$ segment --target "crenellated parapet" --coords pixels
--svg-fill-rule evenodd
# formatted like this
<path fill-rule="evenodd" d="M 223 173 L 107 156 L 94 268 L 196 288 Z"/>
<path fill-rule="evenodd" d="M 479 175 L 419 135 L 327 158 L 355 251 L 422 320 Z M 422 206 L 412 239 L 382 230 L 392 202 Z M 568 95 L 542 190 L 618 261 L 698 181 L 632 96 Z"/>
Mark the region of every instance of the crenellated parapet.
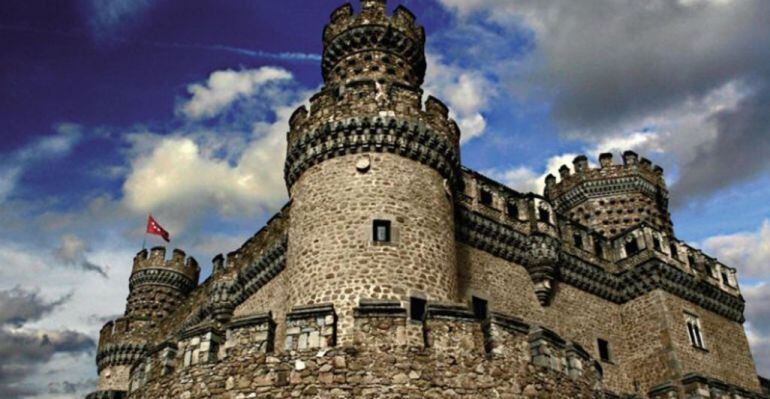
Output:
<path fill-rule="evenodd" d="M 137 275 L 146 270 L 162 270 L 176 273 L 192 283 L 187 287 L 180 287 L 190 290 L 196 286 L 200 275 L 200 268 L 197 262 L 194 258 L 186 256 L 185 252 L 179 249 L 174 249 L 170 259 L 166 259 L 166 247 L 154 247 L 150 251 L 142 250 L 135 256 L 132 271 L 132 276 Z"/>
<path fill-rule="evenodd" d="M 330 22 L 324 30 L 324 52 L 322 65 L 323 77 L 328 84 L 363 76 L 396 80 L 414 86 L 419 86 L 424 80 L 426 65 L 424 53 L 425 37 L 424 29 L 417 24 L 414 14 L 402 6 L 397 7 L 392 16 L 386 14 L 386 0 L 361 0 L 361 12 L 356 15 L 351 5 L 347 4 L 339 8 L 332 13 Z"/>
<path fill-rule="evenodd" d="M 393 153 L 413 160 L 434 168 L 446 179 L 453 180 L 459 165 L 459 142 L 457 137 L 446 136 L 446 131 L 435 130 L 421 122 L 388 117 L 367 118 L 363 117 L 327 124 L 294 140 L 290 140 L 286 159 L 285 178 L 288 186 L 292 187 L 305 170 L 328 159 L 351 154 L 374 152 L 375 153 Z"/>
<path fill-rule="evenodd" d="M 194 258 L 186 256 L 185 252 L 178 249 L 174 250 L 171 258 L 166 260 L 166 249 L 162 247 L 155 247 L 149 251 L 145 250 L 140 251 L 134 259 L 132 271 L 129 281 L 129 294 L 126 315 L 133 318 L 142 318 L 154 321 L 161 320 L 174 311 L 175 307 L 197 286 L 200 273 L 200 268 Z"/>
<path fill-rule="evenodd" d="M 498 376 L 486 382 L 491 392 L 505 393 L 517 391 L 509 382 L 544 386 L 544 392 L 558 393 L 558 398 L 592 398 L 601 393 L 602 376 L 595 360 L 578 345 L 545 328 L 527 323 L 510 315 L 494 313 L 483 319 L 463 305 L 447 303 L 428 303 L 424 319 L 418 322 L 410 319 L 407 312 L 398 301 L 362 300 L 355 313 L 356 340 L 347 346 L 339 346 L 332 337 L 338 322 L 334 306 L 321 304 L 297 307 L 287 317 L 287 334 L 281 342 L 275 342 L 274 323 L 270 314 L 261 314 L 235 319 L 221 326 L 206 324 L 190 329 L 179 335 L 176 342 L 169 342 L 153 347 L 130 368 L 130 395 L 151 398 L 158 388 L 165 391 L 190 390 L 194 397 L 205 397 L 214 391 L 235 396 L 243 392 L 269 392 L 279 397 L 296 395 L 289 392 L 302 392 L 309 386 L 347 390 L 360 385 L 361 370 L 380 384 L 408 396 L 409 389 L 459 389 L 456 380 L 479 378 L 479 373 Z M 228 371 L 240 367 L 248 367 L 254 371 L 253 378 L 243 379 L 237 384 Z M 391 367 L 394 362 L 408 362 L 411 366 L 401 375 Z M 211 375 L 230 375 L 233 383 L 207 377 Z"/>
<path fill-rule="evenodd" d="M 644 221 L 672 233 L 672 225 L 668 207 L 669 196 L 662 169 L 645 158 L 641 158 L 634 152 L 628 151 L 623 154 L 623 164 L 614 164 L 612 154 L 601 154 L 598 167 L 591 167 L 586 156 L 579 156 L 575 158 L 572 169 L 565 165 L 559 169 L 560 179 L 550 174 L 546 179 L 545 195 L 555 206 L 557 210 L 572 219 L 601 231 L 606 235 L 611 235 Z"/>

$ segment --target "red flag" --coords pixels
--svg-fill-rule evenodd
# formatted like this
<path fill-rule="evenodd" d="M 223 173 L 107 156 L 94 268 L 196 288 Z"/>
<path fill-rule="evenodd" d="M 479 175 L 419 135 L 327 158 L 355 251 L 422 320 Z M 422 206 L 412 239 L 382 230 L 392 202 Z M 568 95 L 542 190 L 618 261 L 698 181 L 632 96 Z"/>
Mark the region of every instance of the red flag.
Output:
<path fill-rule="evenodd" d="M 170 236 L 168 232 L 156 222 L 152 215 L 149 215 L 148 217 L 146 233 L 161 236 L 166 242 L 170 242 Z"/>

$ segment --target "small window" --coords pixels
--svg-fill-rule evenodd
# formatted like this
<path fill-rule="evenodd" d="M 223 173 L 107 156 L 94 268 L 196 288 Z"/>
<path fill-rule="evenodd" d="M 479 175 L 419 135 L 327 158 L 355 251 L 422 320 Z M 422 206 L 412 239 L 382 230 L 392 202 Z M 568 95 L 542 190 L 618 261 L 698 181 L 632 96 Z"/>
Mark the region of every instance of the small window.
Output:
<path fill-rule="evenodd" d="M 410 316 L 411 320 L 418 321 L 424 321 L 425 317 L 426 308 L 427 302 L 425 299 L 417 297 L 410 297 Z"/>
<path fill-rule="evenodd" d="M 375 220 L 373 223 L 373 241 L 376 242 L 387 243 L 391 242 L 391 222 L 387 220 Z"/>
<path fill-rule="evenodd" d="M 731 286 L 731 284 L 729 276 L 723 269 L 721 272 L 721 277 L 724 284 L 728 286 Z"/>
<path fill-rule="evenodd" d="M 632 256 L 636 254 L 640 251 L 638 243 L 636 239 L 635 238 L 630 241 L 626 242 L 625 247 L 625 249 L 627 257 L 628 257 Z"/>
<path fill-rule="evenodd" d="M 670 246 L 670 252 L 672 257 L 678 259 L 679 255 L 678 256 L 678 251 L 677 246 L 673 243 L 671 243 Z"/>
<path fill-rule="evenodd" d="M 691 268 L 695 268 L 696 266 L 696 262 L 694 256 L 692 256 L 691 254 L 687 256 L 689 265 Z"/>
<path fill-rule="evenodd" d="M 713 268 L 712 264 L 706 263 L 705 262 L 704 267 L 705 271 L 708 277 L 714 277 Z"/>
<path fill-rule="evenodd" d="M 700 321 L 698 317 L 694 315 L 686 313 L 685 317 L 688 333 L 691 343 L 694 347 L 702 349 L 706 349 L 703 338 L 701 326 Z"/>
<path fill-rule="evenodd" d="M 493 199 L 492 194 L 491 192 L 485 189 L 480 190 L 480 203 L 483 205 L 487 206 L 491 206 L 492 204 Z"/>
<path fill-rule="evenodd" d="M 472 299 L 472 305 L 474 314 L 478 320 L 486 320 L 488 313 L 488 301 L 474 296 Z"/>
<path fill-rule="evenodd" d="M 573 240 L 575 247 L 579 249 L 583 249 L 583 239 L 581 234 L 579 233 L 574 233 L 573 236 Z"/>
<path fill-rule="evenodd" d="M 662 248 L 660 239 L 656 237 L 653 237 L 653 247 L 656 251 L 661 252 L 662 252 Z"/>
<path fill-rule="evenodd" d="M 612 361 L 610 349 L 608 341 L 607 341 L 603 339 L 598 339 L 597 344 L 601 361 L 606 363 Z"/>
<path fill-rule="evenodd" d="M 510 218 L 517 219 L 519 218 L 519 210 L 517 204 L 513 202 L 508 202 L 507 207 L 507 213 Z"/>
<path fill-rule="evenodd" d="M 541 208 L 539 210 L 539 219 L 541 222 L 550 223 L 550 213 L 547 209 Z"/>
<path fill-rule="evenodd" d="M 604 258 L 604 253 L 603 248 L 599 239 L 597 238 L 595 239 L 594 240 L 594 251 L 596 256 L 600 258 Z"/>

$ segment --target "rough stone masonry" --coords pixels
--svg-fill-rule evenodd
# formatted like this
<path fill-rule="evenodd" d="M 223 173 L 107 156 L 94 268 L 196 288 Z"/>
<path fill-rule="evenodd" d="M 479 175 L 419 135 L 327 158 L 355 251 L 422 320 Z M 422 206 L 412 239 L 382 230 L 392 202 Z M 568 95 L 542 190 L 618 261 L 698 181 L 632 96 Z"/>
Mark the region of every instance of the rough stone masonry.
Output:
<path fill-rule="evenodd" d="M 292 200 L 238 250 L 213 258 L 213 275 L 199 285 L 199 264 L 179 249 L 167 260 L 165 247 L 140 252 L 134 260 L 125 315 L 102 328 L 96 361 L 99 373 L 98 390 L 87 398 L 228 398 L 764 398 L 743 327 L 745 306 L 734 270 L 676 238 L 668 210 L 668 193 L 661 169 L 630 151 L 618 162 L 605 153 L 595 168 L 582 156 L 546 180 L 545 195 L 518 192 L 460 165 L 460 130 L 441 100 L 423 97 L 425 31 L 406 7 L 387 14 L 385 0 L 362 0 L 357 14 L 349 3 L 335 10 L 323 34 L 323 88 L 291 116 L 284 175 Z"/>

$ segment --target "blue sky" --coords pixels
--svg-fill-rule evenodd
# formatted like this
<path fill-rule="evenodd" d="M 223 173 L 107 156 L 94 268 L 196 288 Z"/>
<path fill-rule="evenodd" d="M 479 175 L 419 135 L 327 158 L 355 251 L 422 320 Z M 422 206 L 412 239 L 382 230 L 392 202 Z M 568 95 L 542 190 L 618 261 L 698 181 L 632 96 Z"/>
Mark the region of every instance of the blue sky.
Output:
<path fill-rule="evenodd" d="M 339 0 L 287 0 L 280 2 L 248 0 L 61 0 L 8 0 L 0 8 L 0 254 L 0 337 L 14 343 L 13 364 L 0 362 L 0 397 L 74 398 L 94 388 L 93 342 L 102 323 L 123 310 L 131 258 L 141 248 L 143 223 L 150 211 L 172 232 L 173 244 L 195 256 L 208 269 L 212 256 L 235 249 L 287 201 L 282 175 L 286 121 L 291 112 L 320 87 L 321 31 Z M 589 0 L 573 2 L 543 0 L 392 0 L 389 7 L 404 3 L 427 29 L 429 66 L 425 89 L 448 103 L 463 130 L 463 163 L 523 191 L 541 190 L 544 176 L 581 153 L 595 161 L 600 152 L 632 149 L 664 166 L 672 194 L 672 211 L 677 235 L 738 269 L 749 306 L 747 313 L 750 340 L 762 373 L 770 374 L 770 234 L 770 37 L 770 4 L 763 0 L 663 0 L 648 3 L 631 0 Z M 44 334 L 55 339 L 48 350 L 33 350 Z"/>

